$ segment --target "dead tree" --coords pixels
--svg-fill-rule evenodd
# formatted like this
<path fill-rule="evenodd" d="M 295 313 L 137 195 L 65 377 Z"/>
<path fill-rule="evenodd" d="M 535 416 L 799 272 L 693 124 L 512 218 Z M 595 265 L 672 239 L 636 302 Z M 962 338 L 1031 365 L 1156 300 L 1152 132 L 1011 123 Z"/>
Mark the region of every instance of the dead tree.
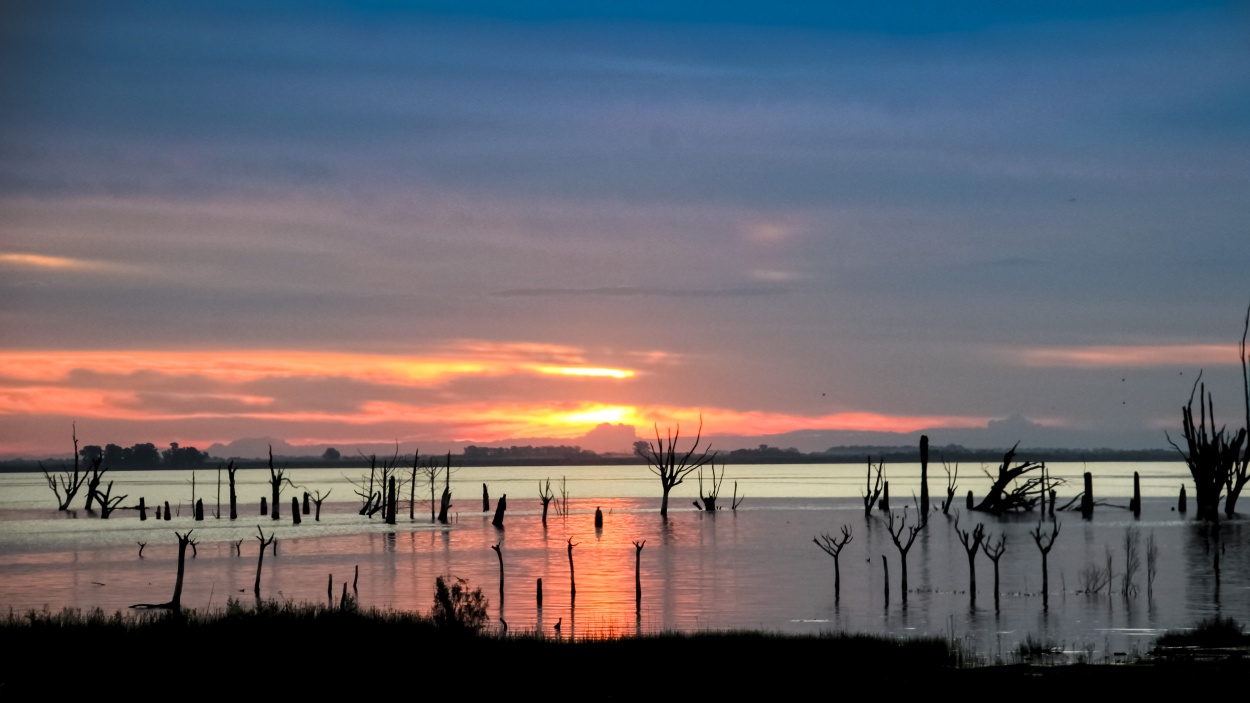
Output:
<path fill-rule="evenodd" d="M 874 468 L 870 456 L 867 459 L 866 491 L 863 497 L 865 513 L 865 517 L 871 517 L 871 512 L 881 494 L 883 483 L 884 457 L 876 467 L 875 480 L 873 480 L 873 472 Z"/>
<path fill-rule="evenodd" d="M 263 563 L 263 556 L 266 548 L 274 544 L 277 533 L 273 533 L 267 538 L 264 536 L 263 531 L 258 524 L 258 535 L 257 539 L 260 544 L 256 577 L 254 585 L 254 594 L 256 599 L 260 601 L 260 588 Z"/>
<path fill-rule="evenodd" d="M 1235 506 L 1241 491 L 1250 479 L 1250 435 L 1243 441 L 1243 453 L 1239 462 L 1234 462 L 1233 470 L 1229 474 L 1226 480 L 1225 516 L 1231 520 L 1235 513 Z M 1250 306 L 1248 306 L 1239 349 L 1239 354 L 1243 375 L 1243 386 L 1245 409 L 1245 424 L 1243 434 L 1250 433 L 1250 354 L 1247 350 L 1247 339 L 1250 334 Z"/>
<path fill-rule="evenodd" d="M 575 600 L 576 592 L 575 575 L 573 555 L 573 548 L 579 544 L 572 543 L 570 536 L 567 540 L 567 551 L 570 570 L 570 598 Z"/>
<path fill-rule="evenodd" d="M 901 591 L 904 604 L 907 600 L 908 586 L 907 555 L 917 535 L 923 530 L 926 525 L 923 521 L 914 526 L 907 526 L 905 513 L 898 521 L 897 530 L 895 526 L 896 522 L 894 511 L 889 511 L 888 516 L 887 529 L 900 554 L 901 568 Z M 901 538 L 905 528 L 908 534 L 906 541 Z"/>
<path fill-rule="evenodd" d="M 540 491 L 540 497 L 542 504 L 542 523 L 545 529 L 547 525 L 547 518 L 549 505 L 554 498 L 554 494 L 551 490 L 550 485 L 550 479 L 548 478 L 545 483 L 539 483 Z"/>
<path fill-rule="evenodd" d="M 237 511 L 236 480 L 236 472 L 238 468 L 231 459 L 226 468 L 228 476 L 229 490 L 230 520 L 236 520 L 238 516 Z"/>
<path fill-rule="evenodd" d="M 409 515 L 410 521 L 415 521 L 415 489 L 417 482 L 417 474 L 420 468 L 419 463 L 419 450 L 414 450 L 414 458 L 411 472 L 410 485 Z"/>
<path fill-rule="evenodd" d="M 141 496 L 139 499 L 138 508 L 140 521 L 145 521 L 148 519 L 145 498 Z"/>
<path fill-rule="evenodd" d="M 717 509 L 716 503 L 724 476 L 725 467 L 722 464 L 720 475 L 717 475 L 715 464 L 711 465 L 711 487 L 708 495 L 704 495 L 703 472 L 701 467 L 698 473 L 700 501 L 702 501 L 702 507 L 696 502 L 696 507 L 708 512 L 713 512 Z"/>
<path fill-rule="evenodd" d="M 451 494 L 449 486 L 450 468 L 450 452 L 448 452 L 447 459 L 447 468 L 445 472 L 445 482 L 444 489 L 442 494 L 438 516 L 438 522 L 442 524 L 449 523 L 448 512 L 451 506 Z"/>
<path fill-rule="evenodd" d="M 109 480 L 106 489 L 103 491 L 95 490 L 96 500 L 100 503 L 101 519 L 108 519 L 111 513 L 115 511 L 127 495 L 115 496 L 110 495 L 114 481 Z"/>
<path fill-rule="evenodd" d="M 953 505 L 953 500 L 957 489 L 958 463 L 955 464 L 953 473 L 948 464 L 943 460 L 943 465 L 947 478 L 946 497 L 941 506 L 944 515 L 948 515 L 950 507 Z"/>
<path fill-rule="evenodd" d="M 1139 589 L 1135 582 L 1135 577 L 1141 566 L 1140 549 L 1140 534 L 1136 527 L 1131 525 L 1126 529 L 1123 542 L 1122 542 L 1125 554 L 1125 570 L 1122 579 L 1121 594 L 1126 598 L 1137 595 Z"/>
<path fill-rule="evenodd" d="M 658 434 L 658 424 L 655 428 L 656 439 L 654 443 L 648 442 L 647 453 L 639 449 L 638 453 L 646 460 L 651 471 L 660 478 L 662 488 L 661 517 L 666 519 L 670 490 L 681 483 L 684 478 L 715 459 L 716 454 L 707 446 L 700 452 L 699 447 L 701 441 L 702 417 L 700 417 L 699 428 L 694 442 L 690 449 L 683 453 L 677 450 L 680 432 L 680 426 L 675 432 L 670 430 L 666 441 Z"/>
<path fill-rule="evenodd" d="M 995 476 L 986 471 L 987 476 L 993 480 L 993 484 L 985 498 L 972 509 L 998 515 L 1010 512 L 1032 511 L 1045 493 L 1047 485 L 1044 475 L 1028 477 L 1025 475 L 1045 467 L 1038 462 L 1023 462 L 1012 466 L 1019 442 L 1006 452 Z M 1059 485 L 1060 481 L 1054 480 L 1053 485 Z"/>
<path fill-rule="evenodd" d="M 1239 494 L 1246 481 L 1246 453 L 1242 451 L 1247 438 L 1247 430 L 1243 428 L 1230 435 L 1224 426 L 1217 430 L 1211 394 L 1206 391 L 1199 373 L 1187 405 L 1182 408 L 1183 434 L 1187 449 L 1182 449 L 1167 436 L 1168 441 L 1183 457 L 1191 473 L 1196 489 L 1197 516 L 1204 521 L 1219 522 L 1219 498 L 1225 489 L 1235 490 Z M 1199 400 L 1199 421 L 1195 425 L 1192 404 L 1196 392 Z M 1226 511 L 1231 516 L 1235 501 L 1234 497 L 1232 507 L 1226 501 Z"/>
<path fill-rule="evenodd" d="M 1042 521 L 1039 520 L 1038 526 L 1030 533 L 1034 540 L 1042 556 L 1042 583 L 1043 609 L 1048 610 L 1048 555 L 1060 531 L 1060 522 L 1052 522 L 1052 530 L 1049 536 L 1042 534 Z"/>
<path fill-rule="evenodd" d="M 189 545 L 193 547 L 197 543 L 191 539 L 192 529 L 184 534 L 175 533 L 178 540 L 178 559 L 177 576 L 173 596 L 169 602 L 158 604 L 136 604 L 129 607 L 133 609 L 163 609 L 172 611 L 176 614 L 181 612 L 181 596 L 184 582 L 185 562 L 186 549 Z M 142 558 L 142 544 L 139 554 Z"/>
<path fill-rule="evenodd" d="M 79 445 L 76 435 L 76 425 L 73 432 L 74 455 L 74 466 L 72 471 L 63 465 L 60 473 L 53 475 L 39 461 L 39 465 L 48 486 L 54 493 L 57 499 L 58 511 L 67 511 L 87 477 L 80 469 L 80 462 Z"/>
<path fill-rule="evenodd" d="M 491 546 L 492 549 L 497 555 L 499 563 L 500 583 L 499 589 L 500 599 L 500 606 L 502 607 L 504 600 L 504 587 L 505 583 L 504 578 L 504 567 L 501 549 L 501 542 Z"/>
<path fill-rule="evenodd" d="M 143 560 L 143 551 L 146 546 L 146 542 L 138 541 L 139 548 L 138 557 Z"/>
<path fill-rule="evenodd" d="M 85 510 L 89 512 L 93 511 L 93 505 L 99 492 L 99 487 L 106 470 L 102 468 L 102 457 L 95 457 L 92 461 L 90 473 L 87 482 L 87 489 L 85 503 Z"/>
<path fill-rule="evenodd" d="M 433 458 L 422 464 L 417 462 L 416 454 L 414 454 L 414 487 L 416 474 L 419 472 L 423 475 L 430 490 L 430 509 L 431 523 L 436 522 L 436 484 L 440 469 L 437 461 Z M 450 452 L 447 453 L 447 471 L 450 475 Z"/>
<path fill-rule="evenodd" d="M 214 513 L 214 519 L 220 519 L 221 515 L 221 467 L 219 463 L 217 470 L 217 482 L 216 505 Z"/>
<path fill-rule="evenodd" d="M 271 512 L 270 516 L 272 520 L 278 520 L 280 517 L 280 498 L 281 488 L 284 481 L 293 486 L 295 485 L 288 479 L 284 477 L 285 467 L 281 469 L 275 469 L 272 451 L 272 447 L 270 444 L 268 452 L 268 466 L 270 473 L 271 495 Z"/>
<path fill-rule="evenodd" d="M 975 557 L 982 546 L 985 535 L 985 529 L 983 523 L 978 523 L 971 533 L 965 530 L 959 530 L 959 518 L 957 514 L 954 527 L 957 535 L 967 555 L 970 577 L 970 586 L 969 591 L 971 603 L 975 606 L 976 598 L 976 580 Z"/>
<path fill-rule="evenodd" d="M 738 497 L 737 490 L 737 481 L 735 481 L 733 495 L 731 499 L 731 511 L 735 511 L 739 505 L 745 498 L 745 494 L 740 498 Z"/>
<path fill-rule="evenodd" d="M 194 504 L 194 517 L 195 521 L 204 521 L 203 499 L 197 499 Z"/>
<path fill-rule="evenodd" d="M 489 495 L 486 482 L 482 484 L 482 493 L 483 507 L 482 512 L 485 513 L 490 511 L 490 502 Z"/>
<path fill-rule="evenodd" d="M 385 522 L 390 525 L 395 525 L 397 521 L 396 515 L 397 511 L 397 494 L 396 479 L 393 474 L 388 481 L 387 498 L 385 514 Z"/>
<path fill-rule="evenodd" d="M 994 598 L 996 611 L 999 605 L 999 561 L 1005 552 L 1007 538 L 1004 532 L 998 539 L 997 543 L 991 543 L 991 541 L 987 536 L 982 545 L 982 549 L 985 554 L 992 562 L 994 566 Z"/>
<path fill-rule="evenodd" d="M 504 529 L 504 517 L 507 505 L 506 500 L 506 494 L 503 494 L 500 498 L 497 504 L 495 513 L 491 524 L 496 528 L 501 530 Z"/>
<path fill-rule="evenodd" d="M 636 596 L 636 610 L 640 611 L 641 605 L 642 593 L 640 575 L 640 559 L 641 551 L 645 545 L 646 539 L 641 542 L 633 541 L 636 551 L 636 565 L 635 574 Z"/>
<path fill-rule="evenodd" d="M 312 498 L 313 505 L 315 506 L 315 521 L 319 521 L 320 517 L 320 513 L 323 501 L 328 498 L 332 491 L 332 489 L 328 490 L 324 496 L 318 488 Z"/>
<path fill-rule="evenodd" d="M 1130 501 L 1129 508 L 1135 518 L 1139 518 L 1141 513 L 1141 498 L 1140 479 L 1139 472 L 1134 471 L 1133 476 L 1133 495 Z"/>
<path fill-rule="evenodd" d="M 1158 546 L 1155 539 L 1153 530 L 1148 536 L 1147 541 L 1146 555 L 1147 581 L 1148 600 L 1153 599 L 1153 583 L 1157 575 L 1158 557 L 1159 553 Z"/>
<path fill-rule="evenodd" d="M 298 498 L 294 496 L 292 498 L 292 514 L 293 524 L 297 525 L 301 524 L 301 512 Z"/>
<path fill-rule="evenodd" d="M 843 525 L 841 529 L 842 535 L 841 539 L 834 538 L 830 533 L 822 533 L 819 539 L 814 537 L 813 542 L 826 553 L 833 558 L 835 565 L 835 604 L 840 600 L 840 572 L 839 557 L 842 550 L 852 539 L 852 531 L 849 525 Z"/>
<path fill-rule="evenodd" d="M 381 512 L 383 521 L 391 522 L 388 513 L 391 500 L 388 485 L 398 474 L 398 444 L 391 460 L 383 460 L 379 463 L 376 454 L 369 456 L 369 473 L 357 480 L 348 479 L 362 503 L 359 514 L 372 518 L 376 513 Z"/>
<path fill-rule="evenodd" d="M 301 511 L 301 515 L 309 515 L 311 512 L 311 496 L 307 491 L 303 491 L 303 497 Z"/>
<path fill-rule="evenodd" d="M 920 440 L 921 482 L 921 490 L 919 510 L 923 516 L 927 516 L 930 511 L 930 507 L 929 492 L 927 478 L 927 473 L 929 454 L 929 439 L 926 435 L 922 435 Z"/>

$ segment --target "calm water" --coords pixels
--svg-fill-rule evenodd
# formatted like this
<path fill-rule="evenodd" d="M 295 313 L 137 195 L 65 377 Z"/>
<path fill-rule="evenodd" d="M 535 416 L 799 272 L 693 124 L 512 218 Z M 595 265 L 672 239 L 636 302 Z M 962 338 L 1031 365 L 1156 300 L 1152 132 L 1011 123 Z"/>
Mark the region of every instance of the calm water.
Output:
<path fill-rule="evenodd" d="M 1141 471 L 1144 499 L 1141 519 L 1114 507 L 1099 507 L 1090 522 L 1071 512 L 1057 514 L 1061 530 L 1049 559 L 1051 597 L 1048 610 L 1041 599 L 1041 557 L 1028 531 L 1037 527 L 1036 516 L 997 518 L 975 513 L 959 517 L 964 530 L 982 521 L 991 535 L 1007 535 L 1007 550 L 1000 563 L 1001 599 L 994 608 L 992 563 L 983 555 L 977 557 L 978 601 L 970 605 L 967 557 L 953 530 L 954 516 L 934 515 L 907 555 L 909 593 L 902 597 L 900 558 L 879 511 L 866 520 L 862 508 L 863 465 L 730 466 L 720 500 L 727 507 L 734 480 L 746 498 L 738 510 L 706 515 L 692 508 L 698 485 L 689 481 L 674 489 L 667 523 L 659 518 L 659 482 L 644 467 L 464 468 L 452 475 L 454 524 L 430 524 L 428 485 L 418 487 L 415 520 L 408 520 L 406 500 L 397 527 L 360 516 L 350 483 L 360 472 L 294 468 L 287 473 L 302 489 L 332 491 L 319 522 L 290 523 L 290 497 L 301 492 L 284 488 L 281 521 L 259 516 L 259 499 L 269 492 L 267 471 L 239 471 L 240 520 L 214 519 L 216 471 L 196 472 L 196 495 L 206 501 L 206 521 L 193 521 L 191 472 L 110 472 L 115 492 L 175 506 L 173 520 L 140 522 L 135 511 L 119 511 L 109 520 L 58 513 L 41 474 L 0 474 L 0 606 L 16 610 L 64 606 L 120 609 L 136 602 L 167 602 L 173 590 L 177 551 L 174 531 L 194 530 L 199 554 L 188 562 L 183 604 L 195 608 L 222 607 L 228 597 L 250 599 L 256 570 L 257 526 L 278 536 L 278 556 L 265 555 L 262 596 L 300 601 L 323 601 L 332 574 L 336 596 L 359 568 L 358 595 L 364 606 L 428 611 L 437 574 L 464 578 L 488 595 L 493 626 L 503 616 L 513 630 L 551 629 L 559 619 L 565 636 L 619 635 L 644 631 L 748 628 L 791 633 L 841 631 L 957 637 L 988 657 L 1004 654 L 1029 635 L 1096 656 L 1145 648 L 1159 631 L 1186 626 L 1214 612 L 1250 622 L 1250 530 L 1242 520 L 1226 521 L 1216 532 L 1173 511 L 1179 486 L 1188 482 L 1184 464 L 1093 464 L 1096 498 L 1126 506 L 1134 469 Z M 893 507 L 914 521 L 919 466 L 888 466 Z M 854 537 L 841 556 L 842 598 L 834 598 L 833 561 L 812 543 L 814 536 L 845 526 Z M 1123 543 L 1130 528 L 1139 534 L 1142 565 L 1134 581 L 1142 592 L 1127 598 L 1119 594 L 1125 561 Z M 568 515 L 551 514 L 543 529 L 537 482 L 551 476 L 558 496 L 560 477 L 567 477 Z M 1115 577 L 1113 594 L 1083 595 L 1081 573 L 1090 565 L 1102 566 L 1110 549 Z M 508 494 L 506 530 L 497 532 L 481 509 L 481 483 L 488 483 L 493 500 Z M 1059 490 L 1061 505 L 1078 492 L 1083 465 L 1055 464 L 1053 474 L 1072 482 Z M 958 491 L 982 495 L 991 483 L 977 467 L 962 466 Z M 1152 534 L 1160 550 L 1153 598 L 1147 597 L 1146 540 Z M 641 554 L 642 606 L 635 609 L 635 542 L 646 542 Z M 571 601 L 567 539 L 572 538 L 577 594 Z M 505 590 L 499 594 L 499 561 L 490 546 L 499 543 L 504 557 Z M 932 495 L 945 494 L 941 467 L 929 478 Z M 606 514 L 601 532 L 592 525 L 596 506 Z M 1220 579 L 1214 575 L 1214 550 L 1222 550 Z M 888 558 L 890 580 L 888 600 L 881 556 Z M 536 605 L 536 584 L 542 578 L 544 608 Z M 148 543 L 141 560 L 137 542 Z"/>

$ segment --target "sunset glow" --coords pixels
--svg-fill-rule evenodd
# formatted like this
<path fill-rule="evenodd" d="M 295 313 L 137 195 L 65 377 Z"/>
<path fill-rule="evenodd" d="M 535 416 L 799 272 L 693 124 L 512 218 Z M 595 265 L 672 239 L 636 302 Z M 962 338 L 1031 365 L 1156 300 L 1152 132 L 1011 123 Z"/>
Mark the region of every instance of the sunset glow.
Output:
<path fill-rule="evenodd" d="M 1013 356 L 1024 366 L 1085 368 L 1179 366 L 1195 369 L 1206 366 L 1238 364 L 1239 354 L 1236 345 L 1200 344 L 1174 344 L 1168 345 L 1114 346 L 1027 349 L 1013 352 Z"/>

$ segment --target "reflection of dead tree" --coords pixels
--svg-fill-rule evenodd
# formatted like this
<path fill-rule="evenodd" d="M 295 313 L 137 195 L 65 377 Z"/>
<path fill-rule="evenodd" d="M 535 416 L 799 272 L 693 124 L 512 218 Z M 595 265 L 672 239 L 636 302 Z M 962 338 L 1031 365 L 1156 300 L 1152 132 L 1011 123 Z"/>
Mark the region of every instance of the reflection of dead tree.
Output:
<path fill-rule="evenodd" d="M 893 510 L 887 513 L 888 517 L 887 528 L 891 537 L 899 552 L 901 564 L 901 591 L 904 604 L 907 599 L 908 588 L 907 555 L 918 533 L 922 531 L 927 524 L 922 521 L 916 526 L 907 526 L 905 513 L 899 518 L 897 529 L 895 529 L 895 514 Z M 907 539 L 902 541 L 901 536 L 906 527 L 908 534 Z"/>
<path fill-rule="evenodd" d="M 79 445 L 76 435 L 76 426 L 73 433 L 74 454 L 74 467 L 72 472 L 63 465 L 60 473 L 56 475 L 50 474 L 40 461 L 39 465 L 49 488 L 54 491 L 57 499 L 59 511 L 67 511 L 70 505 L 86 479 L 86 475 L 80 472 L 80 464 Z"/>
<path fill-rule="evenodd" d="M 992 562 L 994 566 L 994 598 L 996 611 L 999 604 L 999 561 L 1005 552 L 1006 546 L 1006 534 L 1002 533 L 995 544 L 987 536 L 982 545 L 982 550 L 985 554 Z"/>
<path fill-rule="evenodd" d="M 842 550 L 852 539 L 852 532 L 850 526 L 845 525 L 841 526 L 842 539 L 833 538 L 830 533 L 822 533 L 819 539 L 813 537 L 813 542 L 835 560 L 835 604 L 840 598 L 840 576 L 839 555 Z"/>
<path fill-rule="evenodd" d="M 1159 552 L 1153 530 L 1148 536 L 1147 540 L 1146 557 L 1148 600 L 1153 598 L 1153 585 L 1157 572 L 1158 556 Z"/>
<path fill-rule="evenodd" d="M 868 457 L 867 462 L 866 487 L 866 491 L 863 497 L 865 513 L 865 517 L 871 517 L 871 512 L 881 494 L 883 485 L 884 458 L 875 468 L 875 482 L 873 479 L 874 473 L 874 467 L 871 461 L 871 457 Z"/>
<path fill-rule="evenodd" d="M 542 523 L 545 528 L 547 524 L 547 518 L 549 505 L 554 498 L 554 494 L 551 490 L 550 485 L 550 479 L 548 478 L 545 483 L 540 483 L 540 498 L 542 502 Z"/>
<path fill-rule="evenodd" d="M 1031 511 L 1042 498 L 1048 487 L 1062 484 L 1062 479 L 1053 479 L 1048 484 L 1044 470 L 1044 465 L 1036 462 L 1022 462 L 1012 467 L 1018 443 L 1006 452 L 995 477 L 986 470 L 985 474 L 993 480 L 993 485 L 984 499 L 972 509 L 998 515 L 1009 512 Z M 1043 469 L 1039 477 L 1029 477 L 1017 483 L 1017 480 L 1034 471 Z"/>
<path fill-rule="evenodd" d="M 575 576 L 573 554 L 573 548 L 581 543 L 574 544 L 571 540 L 571 536 L 567 540 L 567 551 L 570 570 L 570 594 L 571 600 L 575 598 L 576 593 Z"/>
<path fill-rule="evenodd" d="M 258 535 L 257 539 L 260 544 L 256 577 L 254 585 L 254 593 L 256 598 L 260 600 L 260 588 L 263 563 L 263 556 L 267 547 L 275 544 L 276 533 L 271 533 L 270 537 L 266 538 L 258 524 Z M 275 547 L 275 556 L 276 554 L 276 545 Z"/>
<path fill-rule="evenodd" d="M 957 489 L 958 463 L 956 463 L 953 472 L 945 460 L 943 460 L 943 466 L 947 477 L 946 498 L 943 502 L 941 507 L 944 515 L 948 515 Z"/>
<path fill-rule="evenodd" d="M 636 568 L 635 572 L 636 598 L 636 609 L 640 610 L 641 605 L 642 593 L 640 575 L 640 558 L 641 552 L 645 545 L 646 539 L 641 542 L 633 541 L 636 551 Z"/>
<path fill-rule="evenodd" d="M 1130 526 L 1126 529 L 1123 544 L 1125 555 L 1125 570 L 1122 580 L 1121 594 L 1125 597 L 1134 596 L 1140 591 L 1135 582 L 1135 577 L 1141 565 L 1140 552 L 1140 536 L 1136 526 Z"/>
<path fill-rule="evenodd" d="M 1034 540 L 1042 556 L 1042 582 L 1043 610 L 1048 609 L 1048 555 L 1060 531 L 1060 523 L 1056 521 L 1052 523 L 1052 531 L 1048 537 L 1041 532 L 1042 523 L 1040 519 L 1038 525 L 1030 534 Z"/>
<path fill-rule="evenodd" d="M 976 598 L 976 581 L 975 558 L 978 551 L 982 546 L 985 535 L 984 524 L 978 523 L 971 532 L 959 529 L 959 518 L 957 513 L 954 527 L 956 534 L 967 554 L 970 578 L 970 586 L 969 591 L 971 603 L 975 606 Z"/>
<path fill-rule="evenodd" d="M 196 542 L 191 539 L 191 530 L 184 534 L 175 533 L 178 540 L 178 560 L 177 575 L 174 592 L 170 602 L 159 604 L 136 604 L 129 607 L 133 609 L 165 609 L 177 613 L 181 613 L 181 596 L 184 582 L 185 560 L 185 555 L 188 544 L 194 547 Z"/>
<path fill-rule="evenodd" d="M 497 555 L 499 563 L 500 583 L 499 589 L 500 597 L 500 601 L 501 609 L 504 599 L 504 567 L 501 549 L 501 542 L 491 546 L 491 548 Z"/>
<path fill-rule="evenodd" d="M 113 481 L 110 480 L 105 490 L 101 491 L 97 489 L 95 492 L 96 499 L 100 503 L 101 519 L 108 519 L 109 515 L 117 509 L 120 504 L 128 495 L 114 496 L 111 495 Z"/>
<path fill-rule="evenodd" d="M 1183 450 L 1168 437 L 1168 441 L 1183 457 L 1191 473 L 1196 489 L 1197 516 L 1201 519 L 1218 523 L 1218 508 L 1221 494 L 1226 487 L 1230 491 L 1225 506 L 1227 517 L 1232 517 L 1237 497 L 1244 486 L 1248 477 L 1247 461 L 1250 451 L 1241 452 L 1247 439 L 1247 431 L 1244 427 L 1230 436 L 1224 426 L 1217 430 L 1211 394 L 1205 391 L 1205 384 L 1200 384 L 1201 372 L 1196 380 L 1187 405 L 1182 408 L 1183 434 L 1187 449 Z M 1200 405 L 1199 422 L 1195 425 L 1192 407 L 1195 391 Z M 1210 430 L 1206 424 L 1210 416 Z M 1250 396 L 1246 401 L 1250 408 Z"/>
<path fill-rule="evenodd" d="M 662 487 L 661 517 L 666 518 L 670 491 L 675 486 L 681 484 L 684 478 L 713 460 L 716 455 L 709 447 L 699 450 L 701 440 L 702 418 L 700 417 L 699 427 L 695 440 L 690 449 L 683 453 L 676 449 L 679 438 L 680 426 L 675 432 L 670 430 L 666 440 L 659 435 L 657 426 L 655 427 L 656 439 L 654 443 L 647 441 L 647 453 L 639 450 L 639 454 L 646 460 L 651 471 L 660 478 Z"/>

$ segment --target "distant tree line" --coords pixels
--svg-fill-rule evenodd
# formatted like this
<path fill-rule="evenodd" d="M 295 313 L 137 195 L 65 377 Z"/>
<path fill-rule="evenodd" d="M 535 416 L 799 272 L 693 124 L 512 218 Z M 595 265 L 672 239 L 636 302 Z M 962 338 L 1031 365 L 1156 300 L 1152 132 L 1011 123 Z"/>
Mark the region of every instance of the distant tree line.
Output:
<path fill-rule="evenodd" d="M 474 445 L 464 447 L 463 456 L 467 460 L 486 459 L 567 459 L 590 458 L 598 456 L 594 451 L 583 450 L 578 446 L 539 446 L 481 447 Z"/>
<path fill-rule="evenodd" d="M 129 447 L 124 447 L 111 443 L 101 447 L 97 445 L 86 445 L 78 453 L 89 465 L 99 458 L 107 468 L 197 468 L 210 460 L 209 454 L 192 446 L 182 447 L 176 442 L 172 442 L 169 449 L 158 451 L 153 443 L 138 443 Z"/>

